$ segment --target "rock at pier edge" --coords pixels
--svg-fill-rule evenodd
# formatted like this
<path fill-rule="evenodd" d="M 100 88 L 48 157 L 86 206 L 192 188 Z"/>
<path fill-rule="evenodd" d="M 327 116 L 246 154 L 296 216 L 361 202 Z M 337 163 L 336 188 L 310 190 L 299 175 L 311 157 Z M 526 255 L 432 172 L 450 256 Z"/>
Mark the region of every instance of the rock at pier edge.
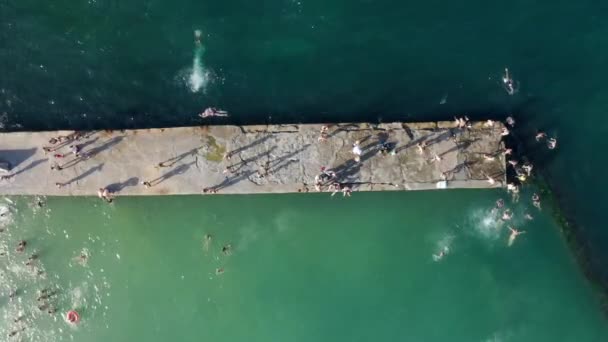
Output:
<path fill-rule="evenodd" d="M 451 122 L 369 124 L 359 123 L 322 124 L 236 126 L 206 126 L 127 130 L 20 132 L 0 134 L 1 195 L 95 196 L 99 188 L 106 188 L 117 195 L 168 195 L 208 193 L 237 194 L 315 192 L 315 180 L 323 192 L 333 184 L 350 187 L 354 191 L 371 191 L 501 187 L 506 185 L 506 165 L 500 133 L 503 125 L 497 122 L 491 127 L 477 121 L 469 128 L 459 129 Z M 358 141 L 359 156 L 352 145 Z"/>

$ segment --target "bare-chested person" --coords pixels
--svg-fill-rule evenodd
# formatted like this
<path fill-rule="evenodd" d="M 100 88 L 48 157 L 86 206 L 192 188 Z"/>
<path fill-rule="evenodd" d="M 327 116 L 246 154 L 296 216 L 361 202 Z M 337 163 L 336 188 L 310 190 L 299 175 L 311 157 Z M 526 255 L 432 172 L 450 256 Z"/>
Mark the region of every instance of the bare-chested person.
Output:
<path fill-rule="evenodd" d="M 520 231 L 512 227 L 508 227 L 511 232 L 511 233 L 508 240 L 508 246 L 511 246 L 514 242 L 517 236 L 521 234 L 525 233 L 525 231 Z"/>
<path fill-rule="evenodd" d="M 511 210 L 509 209 L 508 209 L 504 211 L 502 217 L 500 218 L 504 221 L 507 221 L 512 219 L 513 214 Z"/>
<path fill-rule="evenodd" d="M 531 176 L 531 172 L 533 168 L 533 165 L 531 163 L 527 162 L 522 165 L 522 169 L 525 171 L 529 178 Z"/>
<path fill-rule="evenodd" d="M 509 126 L 513 128 L 515 125 L 515 121 L 513 117 L 510 116 L 506 118 L 506 122 Z"/>
<path fill-rule="evenodd" d="M 546 133 L 542 131 L 538 131 L 535 136 L 536 141 L 539 142 L 547 137 L 547 135 Z"/>
<path fill-rule="evenodd" d="M 538 194 L 534 193 L 532 197 L 532 201 L 534 206 L 540 210 L 541 209 L 541 205 L 540 196 Z"/>

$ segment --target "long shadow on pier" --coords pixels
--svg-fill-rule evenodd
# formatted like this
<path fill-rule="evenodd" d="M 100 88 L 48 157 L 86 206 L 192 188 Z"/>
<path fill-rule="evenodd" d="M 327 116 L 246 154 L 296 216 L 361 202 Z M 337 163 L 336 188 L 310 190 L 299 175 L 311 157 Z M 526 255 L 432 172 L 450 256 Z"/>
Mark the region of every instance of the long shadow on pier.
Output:
<path fill-rule="evenodd" d="M 189 156 L 195 156 L 198 152 L 200 149 L 204 147 L 202 144 L 200 147 L 194 148 L 175 157 L 167 159 L 168 160 L 163 161 L 158 164 L 158 167 L 171 167 L 177 163 L 178 162 Z"/>
<path fill-rule="evenodd" d="M 269 134 L 268 134 L 254 141 L 247 145 L 240 147 L 239 147 L 234 150 L 228 152 L 228 156 L 232 156 L 251 148 L 256 146 L 264 142 L 269 139 L 271 135 Z"/>
<path fill-rule="evenodd" d="M 139 183 L 139 178 L 137 177 L 132 177 L 123 182 L 113 183 L 106 186 L 106 189 L 113 193 L 117 193 L 121 191 L 125 188 L 131 186 L 137 186 Z"/>
<path fill-rule="evenodd" d="M 153 186 L 157 185 L 172 177 L 177 175 L 182 174 L 187 171 L 190 167 L 196 163 L 197 162 L 193 161 L 187 164 L 183 164 L 173 169 L 153 180 L 149 181 L 150 185 Z"/>
<path fill-rule="evenodd" d="M 118 136 L 104 142 L 101 146 L 95 147 L 88 151 L 83 151 L 80 156 L 73 159 L 60 166 L 64 169 L 75 166 L 81 161 L 89 159 L 106 150 L 116 145 L 121 142 L 124 138 L 124 136 Z"/>
<path fill-rule="evenodd" d="M 46 161 L 48 161 L 48 159 L 44 158 L 46 159 L 40 159 L 30 162 L 30 164 L 29 164 L 20 170 L 16 172 L 11 174 L 10 177 L 14 177 L 15 176 L 31 169 Z"/>
<path fill-rule="evenodd" d="M 64 185 L 68 185 L 72 183 L 77 182 L 98 171 L 101 171 L 104 164 L 105 163 L 102 163 L 90 168 L 86 171 L 79 175 L 71 179 L 64 183 L 62 184 Z"/>
<path fill-rule="evenodd" d="M 31 149 L 0 150 L 0 161 L 4 161 L 9 163 L 11 168 L 13 168 L 17 166 L 32 156 L 36 152 L 36 148 L 29 148 Z"/>

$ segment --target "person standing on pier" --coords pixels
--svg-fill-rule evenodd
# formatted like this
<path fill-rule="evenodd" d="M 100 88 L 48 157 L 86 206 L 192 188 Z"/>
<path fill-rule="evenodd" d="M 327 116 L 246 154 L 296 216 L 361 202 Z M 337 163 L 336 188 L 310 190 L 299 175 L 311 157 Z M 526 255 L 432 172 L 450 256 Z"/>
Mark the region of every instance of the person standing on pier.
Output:
<path fill-rule="evenodd" d="M 360 157 L 362 153 L 362 151 L 360 147 L 360 142 L 361 141 L 357 140 L 353 143 L 353 147 L 352 151 L 355 156 L 355 161 L 358 162 L 360 161 Z"/>

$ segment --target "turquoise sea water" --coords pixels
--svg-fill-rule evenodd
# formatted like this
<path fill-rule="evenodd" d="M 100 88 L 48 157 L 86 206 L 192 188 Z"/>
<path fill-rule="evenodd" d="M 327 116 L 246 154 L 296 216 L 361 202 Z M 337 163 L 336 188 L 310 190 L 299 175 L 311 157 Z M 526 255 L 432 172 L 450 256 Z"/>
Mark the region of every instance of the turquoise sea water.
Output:
<path fill-rule="evenodd" d="M 43 341 L 75 340 L 80 341 L 196 341 L 205 340 L 228 341 L 367 341 L 371 340 L 442 341 L 606 341 L 608 330 L 595 297 L 546 214 L 531 211 L 536 220 L 524 223 L 523 212 L 534 208 L 522 202 L 509 206 L 518 215 L 512 224 L 526 231 L 508 248 L 506 226 L 491 213 L 493 200 L 504 194 L 499 191 L 452 191 L 448 192 L 356 193 L 350 198 L 332 198 L 326 194 L 311 195 L 120 198 L 112 206 L 96 199 L 48 198 L 40 209 L 33 198 L 5 202 L 2 209 L 12 211 L 3 240 L 10 252 L 20 239 L 28 240 L 27 253 L 2 259 L 4 299 L 11 288 L 21 292 L 17 300 L 3 300 L 1 330 L 5 333 L 26 325 L 24 340 Z M 37 310 L 36 291 L 48 286 L 58 292 L 47 302 L 62 312 L 74 308 L 82 314 L 82 322 L 76 327 L 69 327 L 58 314 L 52 315 Z M 39 253 L 39 260 L 30 268 L 23 264 L 29 254 Z M 76 258 L 82 253 L 88 255 L 87 265 L 80 265 Z M 447 246 L 447 255 L 437 261 L 432 258 Z M 21 314 L 26 317 L 21 324 L 12 324 L 12 319 Z M 230 243 L 232 255 L 224 255 L 221 248 Z M 206 234 L 213 236 L 206 246 Z"/>
<path fill-rule="evenodd" d="M 519 152 L 533 158 L 558 199 L 561 208 L 580 233 L 596 275 L 608 284 L 608 233 L 603 226 L 607 198 L 601 171 L 608 163 L 604 149 L 608 129 L 605 43 L 607 4 L 592 1 L 426 2 L 373 1 L 172 1 L 61 1 L 0 0 L 0 121 L 6 130 L 154 127 L 201 124 L 196 114 L 209 105 L 227 109 L 233 116 L 210 123 L 261 123 L 355 121 L 418 121 L 447 119 L 466 112 L 473 119 L 516 117 Z M 474 191 L 448 193 L 358 194 L 344 203 L 311 196 L 123 199 L 109 209 L 92 200 L 48 199 L 48 206 L 32 217 L 25 205 L 34 199 L 16 199 L 16 215 L 2 243 L 13 244 L 22 236 L 33 237 L 50 278 L 63 289 L 61 309 L 67 309 L 79 285 L 90 306 L 104 292 L 112 294 L 93 310 L 77 331 L 48 322 L 53 339 L 75 334 L 82 340 L 125 339 L 141 336 L 160 341 L 173 334 L 181 341 L 203 336 L 229 341 L 246 339 L 323 340 L 335 339 L 474 340 L 605 340 L 605 333 L 597 305 L 547 209 L 509 249 L 495 240 L 460 231 L 466 225 L 477 233 L 480 223 L 471 219 L 479 209 L 491 207 L 499 194 Z M 200 255 L 201 236 L 209 229 L 220 239 L 235 241 L 247 230 L 262 237 L 245 250 L 238 243 L 220 282 L 213 276 L 218 254 Z M 438 264 L 430 258 L 443 233 L 456 235 L 450 256 Z M 499 83 L 503 67 L 509 67 L 520 86 L 518 94 L 509 97 Z M 558 149 L 552 153 L 532 141 L 536 128 L 558 137 Z M 83 248 L 91 249 L 90 268 L 69 267 L 70 258 Z M 15 282 L 38 284 L 18 271 L 9 272 Z M 204 52 L 194 44 L 194 30 L 202 30 Z M 271 230 L 283 218 L 286 234 Z M 4 314 L 14 313 L 15 305 L 3 305 Z M 105 292 L 104 281 L 113 287 Z"/>

